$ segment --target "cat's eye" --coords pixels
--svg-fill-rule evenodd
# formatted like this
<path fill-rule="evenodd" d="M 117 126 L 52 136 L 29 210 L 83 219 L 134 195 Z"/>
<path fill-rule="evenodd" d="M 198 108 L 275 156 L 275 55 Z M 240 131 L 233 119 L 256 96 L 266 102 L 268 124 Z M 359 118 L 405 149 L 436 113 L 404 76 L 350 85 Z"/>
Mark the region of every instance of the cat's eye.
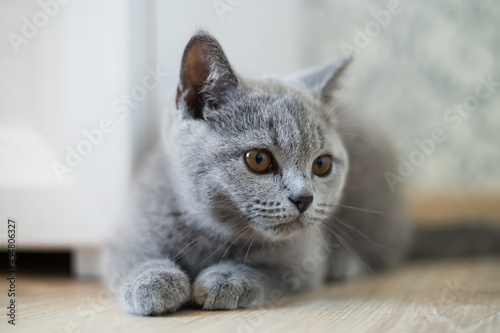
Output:
<path fill-rule="evenodd" d="M 270 153 L 265 150 L 261 149 L 254 149 L 245 153 L 245 161 L 248 167 L 253 171 L 259 173 L 264 173 L 269 171 L 272 167 L 272 159 Z"/>
<path fill-rule="evenodd" d="M 328 155 L 322 155 L 315 159 L 313 163 L 312 170 L 315 175 L 320 176 L 327 176 L 331 170 L 332 165 L 332 161 L 330 156 Z"/>

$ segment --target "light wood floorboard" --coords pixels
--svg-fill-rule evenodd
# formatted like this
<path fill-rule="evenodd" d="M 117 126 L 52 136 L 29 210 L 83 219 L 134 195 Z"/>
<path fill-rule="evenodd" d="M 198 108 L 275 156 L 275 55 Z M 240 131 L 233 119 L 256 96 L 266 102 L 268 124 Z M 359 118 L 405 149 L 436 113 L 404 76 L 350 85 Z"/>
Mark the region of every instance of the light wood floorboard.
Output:
<path fill-rule="evenodd" d="M 143 318 L 126 314 L 99 282 L 88 282 L 58 277 L 17 276 L 17 315 L 15 328 L 7 324 L 6 315 L 1 315 L 0 332 L 219 332 L 429 332 L 500 332 L 500 257 L 491 257 L 411 262 L 389 271 L 365 276 L 352 281 L 333 283 L 314 291 L 281 299 L 257 309 L 232 311 L 205 312 L 195 309 L 188 309 L 163 317 Z M 8 281 L 3 277 L 0 284 L 0 305 L 6 313 Z"/>

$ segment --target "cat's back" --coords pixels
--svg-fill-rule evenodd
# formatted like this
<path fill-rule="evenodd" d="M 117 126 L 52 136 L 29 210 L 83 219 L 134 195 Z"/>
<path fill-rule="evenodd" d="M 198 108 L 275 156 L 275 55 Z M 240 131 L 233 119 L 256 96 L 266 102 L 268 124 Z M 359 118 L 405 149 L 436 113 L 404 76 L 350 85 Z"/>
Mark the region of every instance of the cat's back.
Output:
<path fill-rule="evenodd" d="M 401 260 L 410 244 L 411 227 L 406 210 L 404 189 L 394 190 L 390 187 L 386 178 L 386 173 L 395 171 L 398 163 L 397 156 L 397 150 L 387 131 L 377 125 L 376 121 L 361 111 L 354 109 L 345 109 L 350 111 L 340 110 L 337 124 L 337 131 L 341 136 L 349 157 L 349 171 L 340 207 L 336 215 L 339 220 L 349 225 L 353 231 L 344 231 L 343 235 L 353 244 L 353 249 L 372 267 L 381 267 L 393 264 Z"/>

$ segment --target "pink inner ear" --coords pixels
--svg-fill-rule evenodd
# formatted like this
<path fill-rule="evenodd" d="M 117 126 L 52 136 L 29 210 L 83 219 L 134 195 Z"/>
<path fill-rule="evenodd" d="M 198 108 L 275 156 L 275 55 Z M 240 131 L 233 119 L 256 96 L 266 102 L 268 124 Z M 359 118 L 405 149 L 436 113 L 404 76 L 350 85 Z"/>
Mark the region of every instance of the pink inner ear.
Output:
<path fill-rule="evenodd" d="M 193 45 L 188 51 L 186 55 L 182 76 L 183 84 L 185 88 L 192 89 L 197 93 L 203 86 L 210 73 L 210 65 L 206 58 L 206 50 L 203 50 L 202 46 L 197 45 Z"/>
<path fill-rule="evenodd" d="M 196 44 L 188 47 L 184 56 L 181 71 L 181 85 L 177 90 L 176 103 L 178 107 L 181 96 L 182 97 L 187 107 L 191 112 L 193 117 L 198 118 L 202 117 L 201 110 L 203 107 L 203 98 L 199 94 L 210 73 L 210 65 L 207 59 L 206 52 L 201 45 L 197 45 Z M 184 95 L 181 90 L 181 86 L 184 93 Z"/>

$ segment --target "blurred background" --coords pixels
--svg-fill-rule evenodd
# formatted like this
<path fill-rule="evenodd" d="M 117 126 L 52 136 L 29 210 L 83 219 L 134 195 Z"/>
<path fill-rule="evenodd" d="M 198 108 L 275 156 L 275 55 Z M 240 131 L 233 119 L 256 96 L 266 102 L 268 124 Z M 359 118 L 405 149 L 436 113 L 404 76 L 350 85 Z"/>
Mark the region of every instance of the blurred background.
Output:
<path fill-rule="evenodd" d="M 500 2 L 493 0 L 477 2 L 465 1 L 356 0 L 346 1 L 265 0 L 147 1 L 117 0 L 0 0 L 0 183 L 0 208 L 2 244 L 6 244 L 7 218 L 15 218 L 18 224 L 18 249 L 28 254 L 61 252 L 75 273 L 84 276 L 96 271 L 99 248 L 123 207 L 130 176 L 159 134 L 161 116 L 168 96 L 176 87 L 182 50 L 197 28 L 205 28 L 219 39 L 235 69 L 243 75 L 286 74 L 330 60 L 353 51 L 357 56 L 345 78 L 339 97 L 346 108 L 362 109 L 391 135 L 401 151 L 401 167 L 387 183 L 398 191 L 403 184 L 409 187 L 410 207 L 416 218 L 424 221 L 457 217 L 500 218 L 500 43 Z"/>

